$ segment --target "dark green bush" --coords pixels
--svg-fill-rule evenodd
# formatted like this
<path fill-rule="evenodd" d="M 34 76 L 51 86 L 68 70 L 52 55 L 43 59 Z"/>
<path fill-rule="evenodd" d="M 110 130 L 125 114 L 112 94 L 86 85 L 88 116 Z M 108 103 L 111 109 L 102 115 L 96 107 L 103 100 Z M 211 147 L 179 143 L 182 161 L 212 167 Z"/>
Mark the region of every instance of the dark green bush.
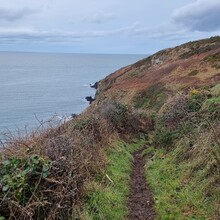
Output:
<path fill-rule="evenodd" d="M 109 125 L 110 125 L 114 126 L 112 127 L 120 131 L 124 130 L 126 125 L 126 123 L 128 119 L 129 112 L 128 110 L 128 106 L 120 103 L 112 102 L 108 102 L 106 103 L 105 103 L 101 111 L 101 115 L 108 121 Z"/>
<path fill-rule="evenodd" d="M 49 174 L 50 166 L 50 161 L 41 157 L 37 155 L 32 155 L 31 157 L 23 159 L 17 158 L 11 158 L 3 161 L 0 166 L 0 196 L 2 199 L 5 197 L 12 199 L 24 206 L 28 201 L 35 189 L 35 183 L 42 179 L 46 178 Z"/>
<path fill-rule="evenodd" d="M 194 76 L 198 74 L 198 70 L 193 70 L 187 75 L 192 76 Z"/>
<path fill-rule="evenodd" d="M 174 131 L 170 131 L 162 125 L 160 124 L 156 126 L 156 129 L 154 139 L 154 143 L 156 146 L 160 146 L 168 148 L 172 147 L 174 139 L 176 138 L 176 132 Z"/>
<path fill-rule="evenodd" d="M 188 112 L 196 112 L 200 110 L 202 106 L 202 104 L 205 100 L 206 99 L 206 95 L 199 92 L 199 93 L 192 95 L 189 99 L 185 110 Z"/>

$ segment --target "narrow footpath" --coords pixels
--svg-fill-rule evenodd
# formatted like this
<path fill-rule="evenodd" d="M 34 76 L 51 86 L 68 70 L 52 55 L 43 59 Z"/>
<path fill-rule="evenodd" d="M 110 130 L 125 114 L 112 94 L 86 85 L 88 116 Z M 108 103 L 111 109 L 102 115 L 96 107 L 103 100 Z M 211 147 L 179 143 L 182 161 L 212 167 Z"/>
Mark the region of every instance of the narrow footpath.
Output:
<path fill-rule="evenodd" d="M 144 148 L 141 149 L 133 153 L 133 157 L 134 159 L 131 176 L 131 181 L 130 185 L 131 189 L 131 192 L 128 203 L 129 209 L 129 213 L 128 220 L 152 220 L 156 219 L 156 214 L 154 208 L 154 203 L 151 192 L 148 185 L 147 184 L 145 174 L 145 164 L 146 160 L 145 159 L 141 154 L 144 149 Z"/>

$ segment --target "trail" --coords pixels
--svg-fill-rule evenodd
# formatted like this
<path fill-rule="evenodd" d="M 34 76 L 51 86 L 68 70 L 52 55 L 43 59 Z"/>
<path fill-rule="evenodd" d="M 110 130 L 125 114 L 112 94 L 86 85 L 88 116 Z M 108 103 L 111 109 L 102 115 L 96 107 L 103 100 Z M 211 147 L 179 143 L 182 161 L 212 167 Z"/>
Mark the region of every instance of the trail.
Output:
<path fill-rule="evenodd" d="M 156 214 L 154 208 L 154 203 L 151 192 L 148 185 L 147 184 L 145 174 L 145 158 L 143 158 L 141 154 L 144 149 L 144 148 L 141 149 L 133 153 L 133 157 L 134 159 L 131 176 L 131 184 L 130 182 L 131 192 L 128 203 L 129 209 L 129 213 L 128 220 L 153 220 L 156 218 Z"/>

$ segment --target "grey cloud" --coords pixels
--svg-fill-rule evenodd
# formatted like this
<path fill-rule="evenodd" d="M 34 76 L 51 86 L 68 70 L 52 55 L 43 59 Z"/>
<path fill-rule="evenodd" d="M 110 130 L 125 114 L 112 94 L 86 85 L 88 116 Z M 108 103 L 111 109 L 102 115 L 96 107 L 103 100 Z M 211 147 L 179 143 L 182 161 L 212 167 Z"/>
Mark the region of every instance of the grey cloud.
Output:
<path fill-rule="evenodd" d="M 2 8 L 0 8 L 0 21 L 5 21 L 12 22 L 23 18 L 30 14 L 34 13 L 35 11 L 31 9 L 27 8 L 24 8 L 17 10 Z"/>
<path fill-rule="evenodd" d="M 176 10 L 173 12 L 172 17 L 173 21 L 178 25 L 182 25 L 185 28 L 191 31 L 203 31 L 205 32 L 219 30 L 220 28 L 220 1 L 218 0 L 196 0 L 196 1 L 183 7 Z"/>
<path fill-rule="evenodd" d="M 111 30 L 100 30 L 96 31 L 76 32 L 54 31 L 42 31 L 23 29 L 16 29 L 18 30 L 12 29 L 0 29 L 0 44 L 6 44 L 27 43 L 57 43 L 59 44 L 76 42 L 90 39 L 95 38 L 99 38 L 111 36 L 127 36 L 127 35 L 131 36 L 135 36 L 136 34 L 137 29 L 136 25 L 130 25 L 132 26 Z"/>
<path fill-rule="evenodd" d="M 84 18 L 83 21 L 85 22 L 99 24 L 107 22 L 115 19 L 117 17 L 114 14 L 110 13 L 98 13 L 93 15 L 92 15 Z"/>

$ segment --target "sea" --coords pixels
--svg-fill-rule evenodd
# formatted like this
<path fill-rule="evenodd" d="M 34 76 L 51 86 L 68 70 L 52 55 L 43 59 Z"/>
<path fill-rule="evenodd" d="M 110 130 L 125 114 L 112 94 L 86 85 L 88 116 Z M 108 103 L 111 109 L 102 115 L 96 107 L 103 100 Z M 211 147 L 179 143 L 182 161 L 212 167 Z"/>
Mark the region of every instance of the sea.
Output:
<path fill-rule="evenodd" d="M 0 133 L 10 132 L 11 133 L 24 129 L 33 128 L 46 121 L 51 118 L 56 117 L 61 119 L 70 118 L 72 114 L 80 114 L 89 104 L 85 99 L 86 96 L 95 96 L 95 90 L 89 86 L 102 79 L 118 69 L 133 63 L 147 56 L 145 55 L 119 55 L 97 54 L 79 54 L 45 53 L 2 52 L 0 52 Z"/>

